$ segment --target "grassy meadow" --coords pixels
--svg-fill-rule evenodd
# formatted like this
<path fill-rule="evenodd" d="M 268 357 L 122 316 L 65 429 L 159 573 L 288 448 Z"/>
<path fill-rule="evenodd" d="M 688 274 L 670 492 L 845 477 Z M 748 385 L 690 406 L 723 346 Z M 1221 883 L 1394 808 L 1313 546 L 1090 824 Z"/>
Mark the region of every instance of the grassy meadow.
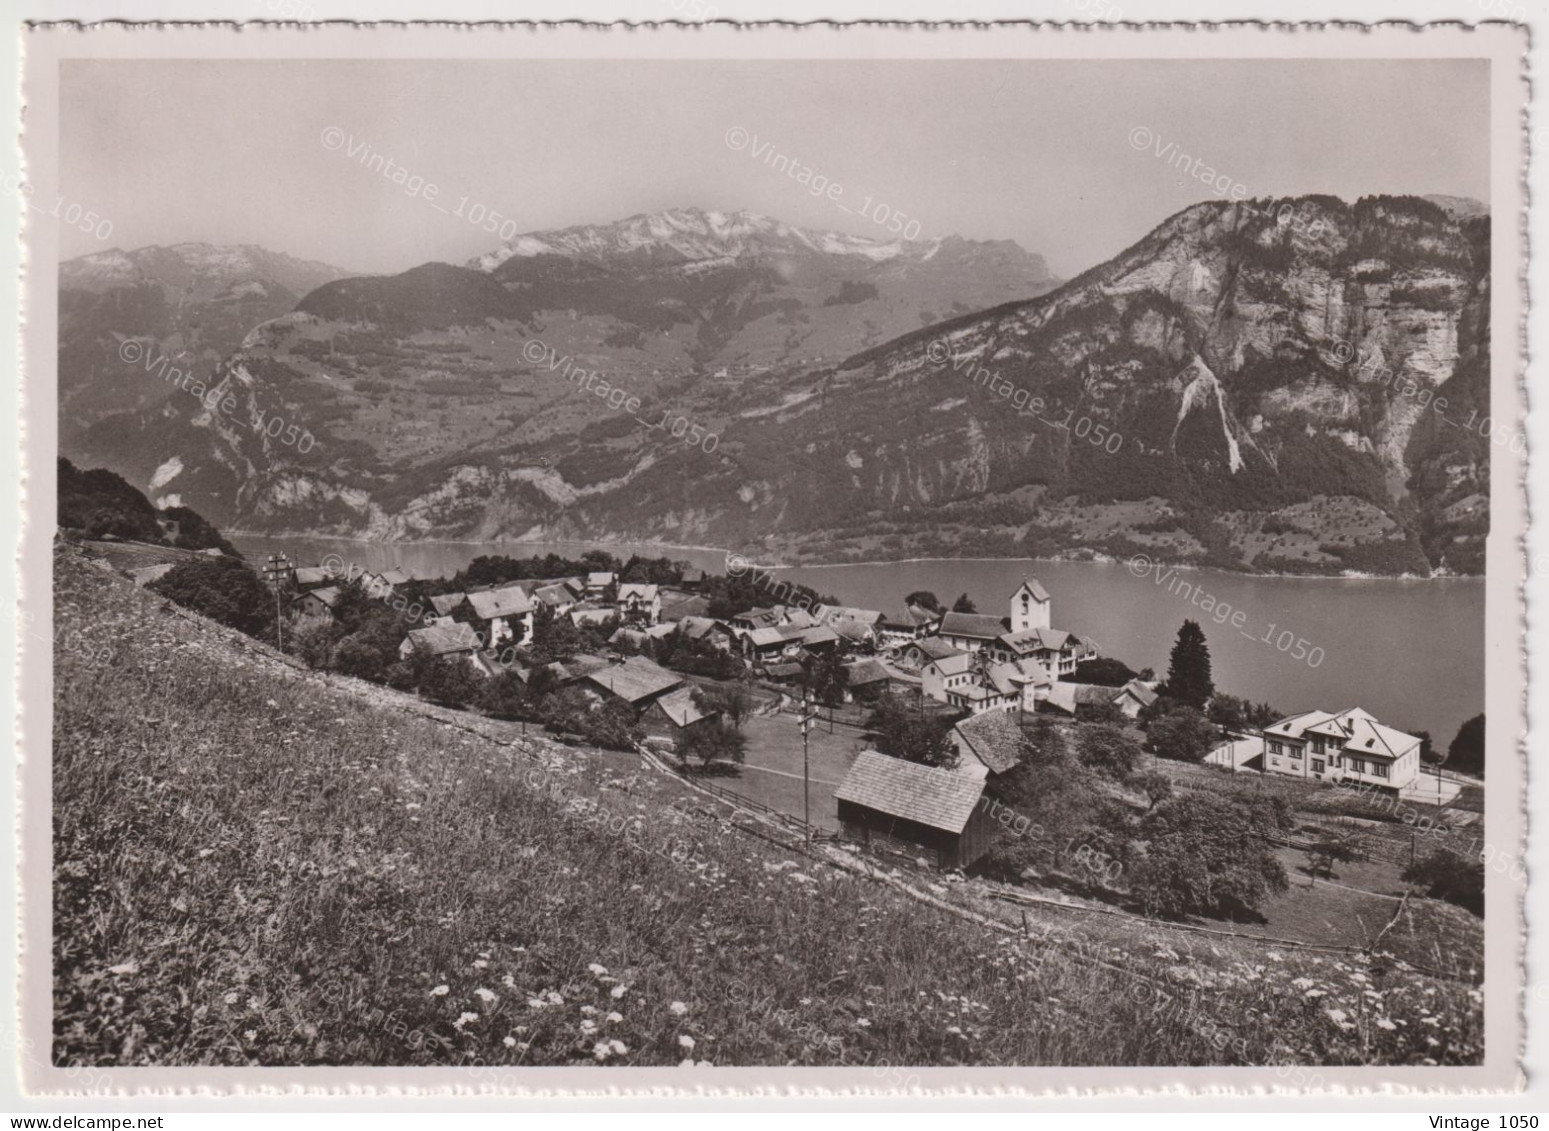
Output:
<path fill-rule="evenodd" d="M 735 830 L 726 809 L 630 756 L 567 748 L 503 724 L 437 711 L 385 689 L 299 671 L 251 640 L 173 609 L 62 546 L 56 559 L 54 794 L 54 1054 L 58 1065 L 675 1065 L 687 1061 L 724 1065 L 1041 1065 L 1478 1063 L 1483 1019 L 1472 984 L 1421 975 L 1399 960 L 1170 942 L 1167 928 L 1031 919 L 1026 933 L 1000 931 Z"/>

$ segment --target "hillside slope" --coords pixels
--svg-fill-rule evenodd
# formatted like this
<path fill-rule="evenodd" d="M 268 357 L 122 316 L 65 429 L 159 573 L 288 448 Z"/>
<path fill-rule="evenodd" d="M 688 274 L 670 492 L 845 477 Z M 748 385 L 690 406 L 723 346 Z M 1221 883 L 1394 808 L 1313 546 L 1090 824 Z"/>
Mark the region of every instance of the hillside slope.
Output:
<path fill-rule="evenodd" d="M 1195 949 L 1164 931 L 1002 933 L 733 830 L 726 811 L 628 756 L 573 750 L 359 684 L 305 673 L 257 643 L 174 609 L 62 545 L 57 552 L 54 747 L 55 1064 L 472 1064 L 470 1083 L 491 1082 L 489 1064 L 677 1064 L 686 1057 L 718 1064 L 1127 1064 L 1477 1061 L 1481 1038 L 1473 991 L 1387 961 L 1380 968 L 1299 953 L 1271 957 L 1223 940 Z M 1353 1004 L 1375 979 L 1390 1029 L 1367 1007 L 1358 1026 L 1328 1016 L 1332 1003 Z"/>
<path fill-rule="evenodd" d="M 1491 440 L 1468 427 L 1488 414 L 1488 218 L 1462 218 L 1418 198 L 1306 198 L 1287 202 L 1201 203 L 1170 218 L 1134 247 L 1047 295 L 927 327 L 819 372 L 739 413 L 712 461 L 695 452 L 674 452 L 641 469 L 616 460 L 591 472 L 597 480 L 628 479 L 566 515 L 565 531 L 656 536 L 681 543 L 769 547 L 790 558 L 1146 553 L 1228 568 L 1318 572 L 1477 572 L 1483 566 Z"/>

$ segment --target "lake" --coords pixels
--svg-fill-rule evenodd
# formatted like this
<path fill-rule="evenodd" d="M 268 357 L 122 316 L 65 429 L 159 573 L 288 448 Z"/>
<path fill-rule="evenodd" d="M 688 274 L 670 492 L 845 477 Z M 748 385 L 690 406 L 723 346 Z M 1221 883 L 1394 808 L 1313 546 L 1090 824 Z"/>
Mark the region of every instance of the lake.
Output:
<path fill-rule="evenodd" d="M 930 560 L 834 566 L 800 566 L 778 571 L 848 605 L 882 609 L 898 608 L 909 591 L 929 589 L 948 605 L 965 591 L 982 612 L 1005 615 L 1007 598 L 1025 576 L 1036 576 L 1051 594 L 1054 625 L 1094 639 L 1102 653 L 1164 675 L 1171 645 L 1184 618 L 1199 621 L 1210 645 L 1217 688 L 1272 705 L 1283 712 L 1362 706 L 1390 725 L 1409 730 L 1428 729 L 1443 751 L 1463 721 L 1483 710 L 1485 584 L 1478 578 L 1423 580 L 1262 577 L 1215 571 L 1132 571 L 1128 564 L 1010 560 Z M 404 568 L 417 577 L 450 576 L 480 554 L 526 556 L 551 552 L 576 558 L 587 549 L 606 549 L 623 559 L 634 553 L 685 560 L 710 572 L 725 572 L 723 552 L 593 543 L 365 543 L 330 539 L 249 536 L 230 539 L 260 564 L 267 553 L 283 551 L 300 564 L 315 564 L 331 553 L 364 569 Z"/>

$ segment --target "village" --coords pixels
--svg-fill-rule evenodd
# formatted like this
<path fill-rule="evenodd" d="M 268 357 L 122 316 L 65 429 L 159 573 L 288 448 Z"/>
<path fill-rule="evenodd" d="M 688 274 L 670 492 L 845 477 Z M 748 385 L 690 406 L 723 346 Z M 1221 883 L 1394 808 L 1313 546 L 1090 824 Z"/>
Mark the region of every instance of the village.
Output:
<path fill-rule="evenodd" d="M 499 703 L 494 686 L 512 687 L 510 717 L 555 724 L 556 714 L 532 709 L 538 695 L 570 700 L 578 738 L 671 756 L 702 774 L 736 776 L 732 790 L 830 834 L 926 859 L 943 870 L 973 867 L 991 847 L 1001 783 L 1027 755 L 1029 734 L 1054 724 L 1078 736 L 1080 724 L 1133 726 L 1170 707 L 1162 680 L 1101 656 L 1097 642 L 1055 624 L 1052 595 L 1030 574 L 1005 598 L 1004 615 L 943 607 L 933 594 L 913 594 L 894 609 L 834 605 L 766 575 L 739 589 L 742 607 L 730 611 L 717 577 L 678 563 L 489 583 L 444 593 L 401 570 L 363 571 L 334 563 L 300 567 L 273 556 L 265 575 L 284 601 L 291 635 L 328 627 L 350 588 L 397 610 L 407 628 L 396 647 L 402 665 L 455 674 L 450 694 L 422 674 L 415 685 L 448 703 Z M 1359 706 L 1271 717 L 1265 704 L 1239 718 L 1229 710 L 1192 736 L 1178 766 L 1348 787 L 1365 803 L 1441 807 L 1458 799 L 1464 784 L 1421 766 L 1422 738 L 1384 724 Z M 876 732 L 887 713 L 899 716 L 902 734 L 884 751 Z M 779 603 L 748 605 L 749 593 L 783 598 Z M 623 580 L 649 572 L 668 581 Z"/>

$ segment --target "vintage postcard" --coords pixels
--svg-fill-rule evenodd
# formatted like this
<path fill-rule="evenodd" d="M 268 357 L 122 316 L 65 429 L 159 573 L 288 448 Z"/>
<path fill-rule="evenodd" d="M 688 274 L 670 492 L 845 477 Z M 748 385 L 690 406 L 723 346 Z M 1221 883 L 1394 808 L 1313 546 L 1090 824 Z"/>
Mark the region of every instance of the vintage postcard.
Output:
<path fill-rule="evenodd" d="M 1521 1086 L 1524 976 L 1524 315 L 1525 28 L 1507 22 L 1426 26 L 735 26 L 35 25 L 24 34 L 22 174 L 6 187 L 25 209 L 21 786 L 20 1078 L 31 1095 L 230 1094 L 270 1088 L 528 1094 L 671 1088 L 720 1092 L 1511 1091 Z"/>

